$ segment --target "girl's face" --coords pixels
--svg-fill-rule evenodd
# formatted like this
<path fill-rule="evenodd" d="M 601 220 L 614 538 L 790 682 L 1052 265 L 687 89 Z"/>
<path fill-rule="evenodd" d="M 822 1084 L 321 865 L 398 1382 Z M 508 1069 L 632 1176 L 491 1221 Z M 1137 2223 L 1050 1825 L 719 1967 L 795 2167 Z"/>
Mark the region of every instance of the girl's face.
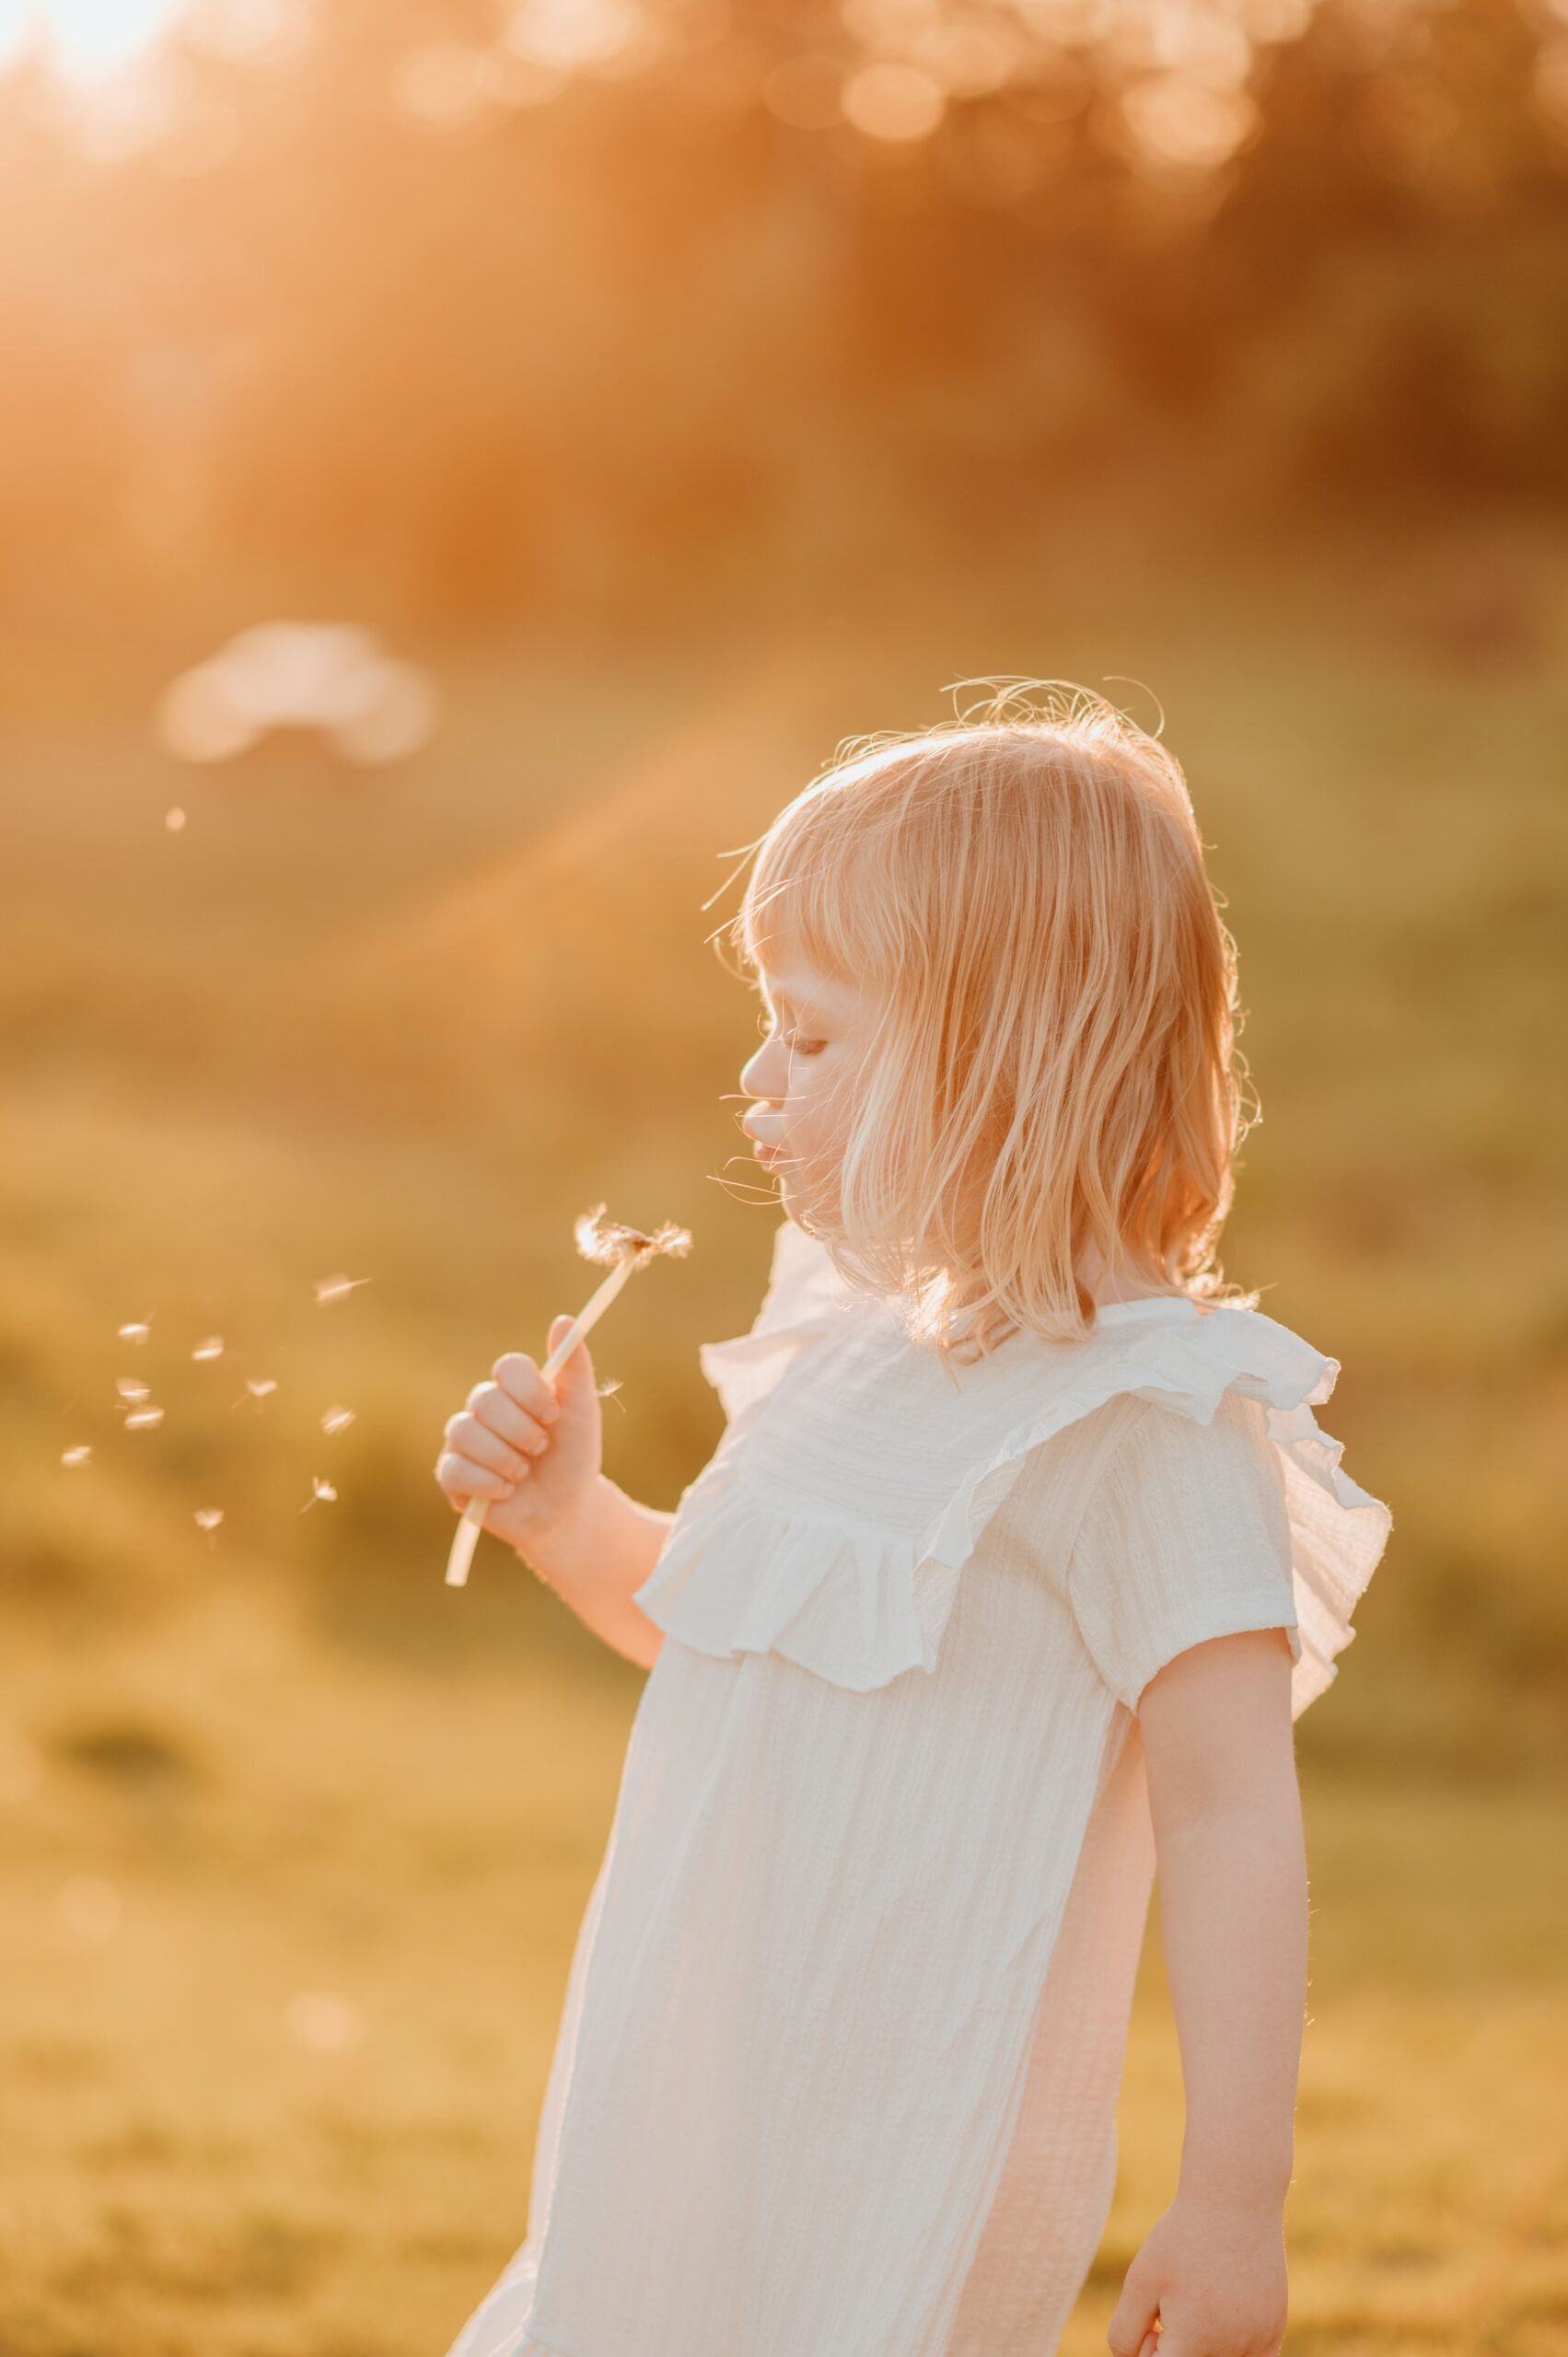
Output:
<path fill-rule="evenodd" d="M 867 1042 L 869 1008 L 863 993 L 820 974 L 790 945 L 774 943 L 774 954 L 788 963 L 761 970 L 761 992 L 770 1026 L 768 1036 L 741 1071 L 742 1087 L 752 1098 L 740 1128 L 762 1150 L 759 1157 L 779 1183 L 785 1208 L 793 1214 L 804 1204 L 830 1202 L 847 1134 L 854 1076 Z"/>
<path fill-rule="evenodd" d="M 793 944 L 776 938 L 770 946 L 778 964 L 760 969 L 761 990 L 770 1027 L 767 1038 L 741 1070 L 742 1090 L 752 1099 L 739 1126 L 762 1151 L 759 1159 L 779 1183 L 784 1208 L 794 1218 L 805 1206 L 836 1211 L 837 1185 L 858 1079 L 871 1052 L 877 1008 L 872 994 L 822 975 Z M 1080 1258 L 1077 1271 L 1098 1302 L 1134 1299 L 1171 1290 L 1120 1259 L 1110 1267 L 1091 1243 Z"/>

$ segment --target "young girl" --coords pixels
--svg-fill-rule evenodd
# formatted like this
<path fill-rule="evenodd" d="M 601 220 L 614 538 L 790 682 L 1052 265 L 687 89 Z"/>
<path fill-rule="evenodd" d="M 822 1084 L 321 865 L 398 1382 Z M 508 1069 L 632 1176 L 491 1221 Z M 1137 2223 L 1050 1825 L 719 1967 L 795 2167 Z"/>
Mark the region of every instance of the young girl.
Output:
<path fill-rule="evenodd" d="M 772 1028 L 743 1073 L 749 1133 L 784 1202 L 766 1296 L 750 1332 L 701 1349 L 727 1420 L 717 1451 L 670 1515 L 634 1504 L 601 1473 L 598 1399 L 586 1344 L 548 1387 L 526 1353 L 507 1353 L 447 1425 L 436 1477 L 455 1507 L 484 1495 L 494 1528 L 615 1649 L 647 1666 L 607 1851 L 579 1933 L 537 2141 L 527 2239 L 454 2341 L 448 2357 L 1050 2357 L 1098 2247 L 1114 2187 L 1114 2108 L 1154 1870 L 1187 2096 L 1179 2188 L 1129 2267 L 1107 2339 L 1115 2356 L 1273 2357 L 1287 2319 L 1283 2223 L 1306 1988 L 1307 1898 L 1292 1722 L 1328 1685 L 1391 1524 L 1315 1422 L 1339 1366 L 1221 1282 L 1214 1258 L 1239 1131 L 1234 946 L 1219 918 L 1181 771 L 1165 748 L 1085 691 L 1032 704 L 1010 694 L 951 728 L 867 741 L 802 791 L 765 834 L 734 932 L 761 977 Z"/>

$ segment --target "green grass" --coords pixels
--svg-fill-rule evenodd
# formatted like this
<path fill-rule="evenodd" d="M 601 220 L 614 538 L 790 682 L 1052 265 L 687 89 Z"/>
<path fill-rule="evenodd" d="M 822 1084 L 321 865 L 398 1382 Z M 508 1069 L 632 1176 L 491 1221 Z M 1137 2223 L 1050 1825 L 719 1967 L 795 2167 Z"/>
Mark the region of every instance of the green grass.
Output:
<path fill-rule="evenodd" d="M 1241 950 L 1246 1048 L 1265 1118 L 1246 1144 L 1225 1267 L 1345 1369 L 1321 1420 L 1396 1523 L 1339 1678 L 1298 1736 L 1313 1864 L 1313 1981 L 1292 2204 L 1293 2357 L 1549 2357 L 1568 2327 L 1562 1810 L 1567 1610 L 1558 1468 L 1568 1434 L 1564 1111 L 1550 1083 L 1562 993 L 1568 556 L 1540 582 L 1549 659 L 1481 670 L 1421 628 L 1422 551 L 1318 546 L 1250 554 L 1065 529 L 1005 573 L 842 586 L 835 605 L 689 645 L 604 652 L 531 641 L 435 650 L 447 720 L 430 752 L 387 777 L 345 778 L 308 744 L 277 744 L 227 772 L 179 772 L 145 726 L 170 656 L 134 645 L 9 697 L 8 793 L 0 824 L 0 1401 L 11 1446 L 0 1515 L 8 1641 L 0 1653 L 0 2351 L 30 2357 L 430 2357 L 522 2236 L 532 2137 L 573 1936 L 601 1851 L 639 1680 L 490 1544 L 461 1596 L 439 1581 L 451 1518 L 430 1477 L 443 1420 L 503 1347 L 529 1348 L 592 1284 L 570 1241 L 579 1209 L 691 1226 L 692 1257 L 649 1271 L 593 1338 L 612 1475 L 669 1506 L 720 1429 L 694 1346 L 750 1322 L 773 1228 L 734 1123 L 756 1012 L 703 939 L 734 908 L 742 847 L 846 735 L 946 717 L 942 683 L 973 672 L 1048 672 L 1162 698 Z M 1153 1928 L 1122 2096 L 1122 2177 L 1103 2256 L 1063 2353 L 1098 2352 L 1126 2259 L 1173 2188 L 1181 2106 Z M 113 1381 L 141 1374 L 167 1411 L 155 1433 L 122 1429 Z M 340 1271 L 372 1282 L 321 1307 L 312 1282 Z M 134 1352 L 114 1329 L 148 1316 L 153 1340 Z"/>

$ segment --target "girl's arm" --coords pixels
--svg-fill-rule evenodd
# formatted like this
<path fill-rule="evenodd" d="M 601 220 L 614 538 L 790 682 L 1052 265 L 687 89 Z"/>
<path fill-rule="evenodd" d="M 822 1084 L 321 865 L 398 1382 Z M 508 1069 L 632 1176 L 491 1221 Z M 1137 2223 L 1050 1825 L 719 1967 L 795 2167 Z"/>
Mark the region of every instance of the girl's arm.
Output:
<path fill-rule="evenodd" d="M 645 1668 L 651 1668 L 662 1646 L 664 1634 L 632 1600 L 632 1593 L 648 1576 L 662 1550 L 675 1515 L 637 1504 L 600 1471 L 565 1521 L 530 1531 L 517 1553 L 593 1631 L 614 1649 Z"/>
<path fill-rule="evenodd" d="M 1131 2265 L 1107 2338 L 1115 2357 L 1140 2357 L 1157 2312 L 1159 2357 L 1275 2357 L 1286 2324 L 1287 2280 L 1282 2212 L 1292 2173 L 1295 2106 L 1307 1988 L 1307 1879 L 1291 1714 L 1291 1656 L 1284 1631 L 1272 1628 L 1221 1636 L 1181 1651 L 1150 1681 L 1138 1701 L 1158 1870 L 1162 1937 L 1182 2061 L 1186 2118 L 1178 2193 Z"/>

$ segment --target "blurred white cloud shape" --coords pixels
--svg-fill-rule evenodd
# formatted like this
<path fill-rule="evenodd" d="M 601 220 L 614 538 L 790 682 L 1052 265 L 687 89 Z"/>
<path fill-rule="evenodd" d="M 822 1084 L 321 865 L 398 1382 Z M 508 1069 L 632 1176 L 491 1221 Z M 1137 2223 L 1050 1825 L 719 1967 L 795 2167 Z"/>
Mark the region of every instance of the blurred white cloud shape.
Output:
<path fill-rule="evenodd" d="M 436 723 L 436 696 L 431 678 L 419 667 L 387 656 L 372 633 L 359 625 L 280 621 L 250 626 L 205 661 L 176 676 L 163 693 L 157 710 L 158 734 L 170 751 L 182 760 L 203 763 L 228 760 L 252 747 L 273 726 L 304 726 L 320 729 L 345 760 L 374 766 L 408 757 L 428 742 Z"/>

